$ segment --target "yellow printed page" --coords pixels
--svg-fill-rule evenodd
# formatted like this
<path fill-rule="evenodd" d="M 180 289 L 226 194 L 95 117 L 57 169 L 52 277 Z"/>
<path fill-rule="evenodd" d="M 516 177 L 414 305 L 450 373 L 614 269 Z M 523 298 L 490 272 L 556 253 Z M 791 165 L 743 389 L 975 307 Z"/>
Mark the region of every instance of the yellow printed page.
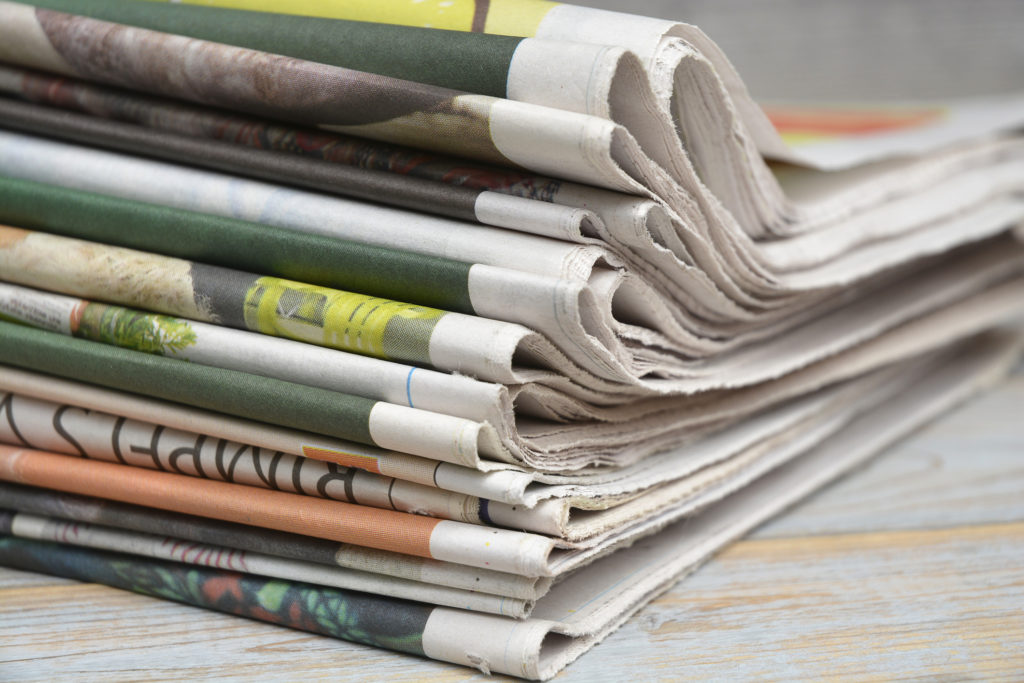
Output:
<path fill-rule="evenodd" d="M 261 277 L 251 286 L 244 300 L 244 320 L 248 329 L 270 335 L 288 338 L 360 354 L 406 361 L 429 362 L 429 341 L 433 326 L 446 312 L 437 309 L 350 292 L 329 289 L 272 277 Z M 425 324 L 416 325 L 414 320 Z"/>
<path fill-rule="evenodd" d="M 530 37 L 534 35 L 545 15 L 558 4 L 549 0 L 174 0 L 190 4 L 236 9 L 280 13 L 453 30 L 482 32 L 514 36 Z"/>

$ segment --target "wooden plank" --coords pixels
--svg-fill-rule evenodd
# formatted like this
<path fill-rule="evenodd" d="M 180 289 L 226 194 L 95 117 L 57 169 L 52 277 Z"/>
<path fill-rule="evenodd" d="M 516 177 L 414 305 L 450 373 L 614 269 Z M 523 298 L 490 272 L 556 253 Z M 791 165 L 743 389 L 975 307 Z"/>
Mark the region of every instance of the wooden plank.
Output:
<path fill-rule="evenodd" d="M 804 502 L 798 512 L 780 517 L 755 532 L 755 537 L 811 535 L 993 523 L 1024 520 L 1024 416 L 1024 365 L 996 390 L 980 396 L 928 426 L 852 476 L 848 476 Z"/>
<path fill-rule="evenodd" d="M 0 591 L 28 586 L 34 586 L 77 583 L 71 580 L 4 568 L 0 568 Z"/>
<path fill-rule="evenodd" d="M 747 680 L 758 677 L 814 679 L 836 676 L 883 679 L 948 676 L 955 679 L 1024 673 L 1024 523 L 980 527 L 786 539 L 760 539 L 740 542 L 650 606 L 600 646 L 600 656 L 581 659 L 573 668 L 571 681 L 616 670 L 622 675 L 652 664 L 656 672 L 693 680 L 712 678 Z"/>

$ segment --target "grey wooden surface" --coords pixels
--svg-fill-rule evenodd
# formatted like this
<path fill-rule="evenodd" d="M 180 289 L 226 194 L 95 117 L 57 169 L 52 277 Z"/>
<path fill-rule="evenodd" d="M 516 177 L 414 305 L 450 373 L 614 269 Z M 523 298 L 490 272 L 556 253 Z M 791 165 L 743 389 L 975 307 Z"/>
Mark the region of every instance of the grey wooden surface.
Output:
<path fill-rule="evenodd" d="M 809 679 L 1024 679 L 1024 370 L 1019 370 L 1006 384 L 966 405 L 733 546 L 652 604 L 558 677 L 559 681 Z M 497 680 L 474 671 L 194 609 L 102 587 L 0 569 L 0 679 L 24 681 L 77 680 L 333 680 L 460 681 Z"/>

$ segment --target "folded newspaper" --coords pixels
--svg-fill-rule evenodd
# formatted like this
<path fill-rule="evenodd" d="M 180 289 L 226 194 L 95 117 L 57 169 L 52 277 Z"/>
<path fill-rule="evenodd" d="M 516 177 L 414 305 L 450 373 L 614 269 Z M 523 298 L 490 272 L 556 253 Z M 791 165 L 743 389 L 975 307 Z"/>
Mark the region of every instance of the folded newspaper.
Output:
<path fill-rule="evenodd" d="M 1005 374 L 1024 351 L 1024 336 L 1004 324 L 1024 312 L 1024 120 L 1024 95 L 913 109 L 759 108 L 720 49 L 694 26 L 537 0 L 474 2 L 206 0 L 203 7 L 149 0 L 40 0 L 0 4 L 0 564 L 106 584 L 319 633 L 526 678 L 548 679 L 727 543 Z"/>

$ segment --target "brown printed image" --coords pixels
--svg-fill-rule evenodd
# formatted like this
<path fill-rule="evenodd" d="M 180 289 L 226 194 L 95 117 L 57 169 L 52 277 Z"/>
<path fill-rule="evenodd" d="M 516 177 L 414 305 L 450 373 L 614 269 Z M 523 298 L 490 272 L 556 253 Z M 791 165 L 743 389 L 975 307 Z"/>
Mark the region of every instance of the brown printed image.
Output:
<path fill-rule="evenodd" d="M 287 121 L 354 132 L 377 139 L 408 144 L 508 164 L 490 140 L 488 118 L 490 97 L 463 96 L 457 91 L 282 56 L 8 3 L 0 3 L 0 42 L 15 40 L 13 32 L 20 32 L 17 49 L 0 50 L 0 58 L 28 67 L 53 71 L 101 82 L 175 97 Z"/>
<path fill-rule="evenodd" d="M 0 91 L 37 103 L 90 114 L 96 117 L 132 123 L 143 127 L 192 137 L 212 139 L 264 150 L 273 150 L 365 169 L 415 177 L 480 190 L 489 190 L 551 203 L 563 181 L 468 162 L 464 159 L 437 156 L 409 147 L 395 146 L 363 138 L 334 134 L 253 118 L 218 110 L 111 88 L 76 80 L 0 65 Z"/>

